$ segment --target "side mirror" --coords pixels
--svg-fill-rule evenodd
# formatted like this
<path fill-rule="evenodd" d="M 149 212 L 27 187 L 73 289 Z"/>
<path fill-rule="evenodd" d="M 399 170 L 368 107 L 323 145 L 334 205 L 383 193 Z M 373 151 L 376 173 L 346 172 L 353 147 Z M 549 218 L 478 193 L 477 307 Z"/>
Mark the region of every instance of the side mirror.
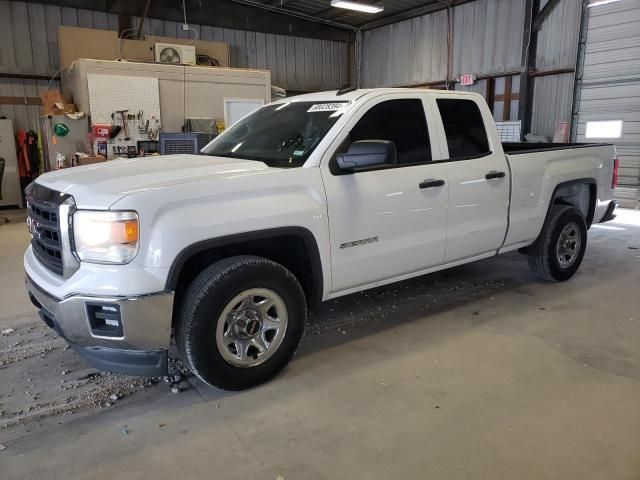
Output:
<path fill-rule="evenodd" d="M 363 169 L 379 166 L 395 164 L 397 155 L 394 142 L 383 140 L 364 140 L 353 142 L 346 153 L 336 155 L 336 160 L 340 169 L 349 172 L 357 171 Z"/>

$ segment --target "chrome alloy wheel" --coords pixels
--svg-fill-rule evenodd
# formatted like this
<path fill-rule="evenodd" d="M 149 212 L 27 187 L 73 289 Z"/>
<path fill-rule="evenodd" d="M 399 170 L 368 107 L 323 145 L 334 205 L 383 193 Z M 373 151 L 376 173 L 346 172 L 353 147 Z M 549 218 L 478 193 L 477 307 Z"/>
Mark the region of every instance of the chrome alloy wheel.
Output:
<path fill-rule="evenodd" d="M 218 350 L 224 359 L 233 366 L 247 368 L 259 365 L 271 357 L 278 349 L 286 333 L 288 318 L 287 308 L 281 297 L 274 291 L 262 288 L 254 288 L 242 292 L 232 299 L 224 309 L 218 320 L 216 330 L 216 342 Z"/>
<path fill-rule="evenodd" d="M 581 243 L 581 233 L 578 226 L 574 221 L 564 226 L 559 236 L 556 248 L 557 260 L 562 268 L 569 268 L 576 260 L 580 251 Z"/>

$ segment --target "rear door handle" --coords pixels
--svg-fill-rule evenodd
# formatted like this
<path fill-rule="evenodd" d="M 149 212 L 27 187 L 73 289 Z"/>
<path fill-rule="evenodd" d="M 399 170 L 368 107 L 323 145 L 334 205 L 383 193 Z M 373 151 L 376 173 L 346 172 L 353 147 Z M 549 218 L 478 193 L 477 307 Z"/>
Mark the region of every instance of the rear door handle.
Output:
<path fill-rule="evenodd" d="M 485 175 L 485 178 L 488 180 L 493 179 L 504 178 L 505 176 L 505 172 L 495 171 L 491 171 Z"/>
<path fill-rule="evenodd" d="M 438 180 L 434 179 L 429 179 L 425 180 L 419 184 L 420 189 L 432 188 L 436 187 L 440 187 L 445 185 L 445 181 L 441 179 Z"/>

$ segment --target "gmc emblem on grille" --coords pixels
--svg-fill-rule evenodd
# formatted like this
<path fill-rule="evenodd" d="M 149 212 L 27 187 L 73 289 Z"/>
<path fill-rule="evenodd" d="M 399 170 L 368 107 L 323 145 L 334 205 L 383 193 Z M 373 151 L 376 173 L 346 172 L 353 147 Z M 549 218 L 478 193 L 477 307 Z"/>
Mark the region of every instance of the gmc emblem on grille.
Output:
<path fill-rule="evenodd" d="M 40 239 L 42 238 L 42 234 L 39 230 L 40 225 L 38 221 L 33 219 L 32 217 L 28 216 L 27 219 L 27 223 L 28 229 L 32 236 L 36 236 L 39 240 Z"/>

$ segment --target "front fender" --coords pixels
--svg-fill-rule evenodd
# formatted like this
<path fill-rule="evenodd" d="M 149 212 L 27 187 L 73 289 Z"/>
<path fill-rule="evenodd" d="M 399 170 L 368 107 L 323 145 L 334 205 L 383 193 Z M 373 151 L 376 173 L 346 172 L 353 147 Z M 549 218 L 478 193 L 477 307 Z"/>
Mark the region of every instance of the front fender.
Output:
<path fill-rule="evenodd" d="M 227 240 L 234 237 L 286 228 L 297 228 L 311 233 L 318 250 L 319 262 L 323 272 L 330 272 L 327 210 L 323 185 L 318 168 L 297 168 L 293 169 L 272 169 L 254 174 L 210 182 L 196 182 L 140 192 L 125 198 L 113 205 L 111 209 L 132 209 L 138 212 L 140 220 L 140 250 L 134 262 L 147 268 L 171 269 L 190 248 L 220 239 Z M 323 291 L 330 291 L 330 275 L 325 274 Z"/>

